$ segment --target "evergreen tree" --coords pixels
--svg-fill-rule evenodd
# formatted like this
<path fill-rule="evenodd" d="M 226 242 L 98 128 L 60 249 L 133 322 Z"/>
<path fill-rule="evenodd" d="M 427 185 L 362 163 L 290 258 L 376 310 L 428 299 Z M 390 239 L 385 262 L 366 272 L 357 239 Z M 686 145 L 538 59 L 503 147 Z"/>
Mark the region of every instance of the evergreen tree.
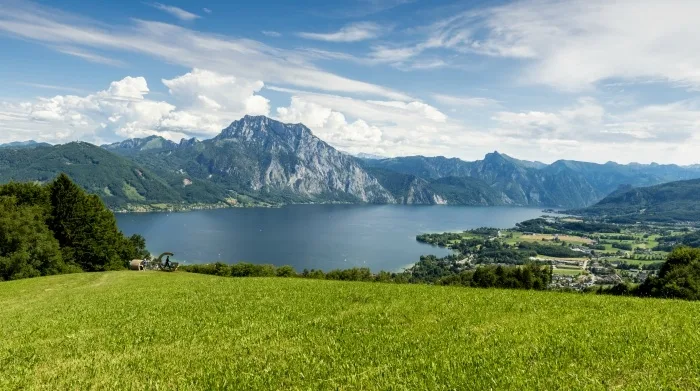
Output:
<path fill-rule="evenodd" d="M 62 259 L 58 241 L 54 238 L 52 233 L 45 224 L 45 215 L 42 206 L 19 206 L 15 197 L 0 196 L 0 280 L 8 280 L 56 274 L 75 270 L 64 263 Z"/>
<path fill-rule="evenodd" d="M 144 237 L 137 235 L 127 238 L 119 230 L 114 216 L 97 196 L 88 194 L 72 182 L 68 176 L 62 174 L 47 186 L 30 183 L 11 183 L 0 186 L 0 280 L 23 278 L 69 272 L 123 269 L 131 259 L 142 259 L 148 256 Z"/>
<path fill-rule="evenodd" d="M 52 208 L 49 220 L 49 226 L 60 243 L 64 259 L 73 261 L 86 271 L 98 271 L 124 268 L 129 259 L 136 255 L 133 246 L 118 229 L 114 215 L 109 211 L 98 197 L 94 195 L 89 195 L 72 182 L 65 174 L 61 174 L 49 187 L 50 200 Z M 130 256 L 127 260 L 124 256 Z"/>

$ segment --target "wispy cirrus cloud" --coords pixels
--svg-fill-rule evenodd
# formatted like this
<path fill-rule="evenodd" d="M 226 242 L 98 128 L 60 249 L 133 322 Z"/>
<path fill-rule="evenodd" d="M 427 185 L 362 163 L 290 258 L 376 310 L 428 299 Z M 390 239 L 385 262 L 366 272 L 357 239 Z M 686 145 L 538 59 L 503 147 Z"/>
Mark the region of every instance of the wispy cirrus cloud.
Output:
<path fill-rule="evenodd" d="M 260 32 L 262 33 L 262 34 L 269 37 L 281 37 L 282 35 L 282 34 L 276 31 L 268 30 L 264 30 Z"/>
<path fill-rule="evenodd" d="M 379 96 L 400 100 L 412 99 L 404 93 L 382 86 L 345 77 L 320 69 L 312 63 L 313 58 L 296 51 L 276 48 L 257 41 L 204 33 L 171 24 L 140 20 L 135 20 L 132 25 L 110 25 L 98 23 L 44 7 L 23 3 L 0 14 L 0 30 L 15 36 L 61 47 L 68 45 L 83 50 L 91 48 L 103 51 L 118 51 L 135 52 L 148 55 L 190 68 L 204 68 L 225 73 L 235 73 L 245 78 L 327 91 Z"/>
<path fill-rule="evenodd" d="M 162 3 L 154 2 L 144 3 L 149 6 L 157 9 L 167 13 L 183 21 L 190 21 L 201 18 L 201 16 L 178 7 L 167 5 Z M 212 11 L 207 12 L 208 8 L 203 8 L 204 12 L 209 13 Z"/>
<path fill-rule="evenodd" d="M 651 80 L 665 82 L 672 87 L 700 89 L 700 26 L 692 15 L 700 14 L 700 2 L 684 0 L 663 2 L 651 0 L 524 0 L 498 6 L 467 10 L 415 29 L 419 37 L 411 43 L 403 42 L 373 46 L 368 56 L 386 62 L 415 61 L 429 53 L 433 56 L 445 51 L 463 54 L 510 59 L 520 65 L 516 76 L 527 84 L 541 84 L 567 91 L 581 91 L 612 80 L 632 81 L 636 84 Z"/>
<path fill-rule="evenodd" d="M 78 88 L 67 86 L 56 85 L 30 82 L 19 81 L 14 84 L 41 89 L 52 90 L 56 90 L 81 93 L 86 91 Z"/>
<path fill-rule="evenodd" d="M 81 58 L 90 62 L 114 66 L 121 67 L 126 66 L 122 61 L 93 53 L 79 49 L 68 47 L 60 47 L 54 49 L 58 51 L 58 52 L 69 55 Z"/>
<path fill-rule="evenodd" d="M 375 23 L 369 22 L 359 22 L 357 23 L 349 24 L 334 32 L 324 33 L 301 32 L 296 35 L 306 39 L 307 39 L 331 42 L 355 42 L 378 38 L 385 30 L 385 28 Z"/>
<path fill-rule="evenodd" d="M 435 101 L 450 107 L 473 108 L 483 108 L 495 106 L 499 104 L 497 100 L 481 97 L 475 97 L 455 96 L 436 93 L 431 95 Z"/>

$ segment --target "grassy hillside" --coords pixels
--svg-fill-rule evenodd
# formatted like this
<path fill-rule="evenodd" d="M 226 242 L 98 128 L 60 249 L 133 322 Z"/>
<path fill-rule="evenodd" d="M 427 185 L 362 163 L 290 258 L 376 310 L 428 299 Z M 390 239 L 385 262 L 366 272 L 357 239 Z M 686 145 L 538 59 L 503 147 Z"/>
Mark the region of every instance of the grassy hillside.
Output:
<path fill-rule="evenodd" d="M 0 362 L 2 366 L 0 389 L 471 389 L 695 389 L 700 388 L 700 336 L 696 329 L 700 316 L 700 303 L 540 292 L 361 283 L 275 278 L 228 278 L 182 273 L 134 272 L 113 272 L 56 276 L 0 283 Z"/>

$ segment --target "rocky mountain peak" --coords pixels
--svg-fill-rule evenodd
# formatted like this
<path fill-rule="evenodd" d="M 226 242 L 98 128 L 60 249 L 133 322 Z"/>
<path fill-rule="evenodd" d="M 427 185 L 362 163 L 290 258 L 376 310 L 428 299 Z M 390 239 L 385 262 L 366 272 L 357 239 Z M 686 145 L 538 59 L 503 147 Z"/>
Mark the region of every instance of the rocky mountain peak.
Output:
<path fill-rule="evenodd" d="M 143 138 L 134 138 L 115 143 L 101 146 L 105 149 L 112 150 L 132 151 L 134 152 L 152 150 L 170 150 L 175 148 L 178 144 L 159 136 L 153 135 Z"/>
<path fill-rule="evenodd" d="M 226 128 L 221 133 L 216 139 L 239 139 L 249 141 L 264 139 L 270 137 L 276 137 L 288 140 L 298 139 L 307 136 L 312 135 L 311 131 L 305 126 L 301 124 L 287 124 L 270 118 L 265 116 L 253 116 L 247 115 L 241 119 L 233 122 Z"/>

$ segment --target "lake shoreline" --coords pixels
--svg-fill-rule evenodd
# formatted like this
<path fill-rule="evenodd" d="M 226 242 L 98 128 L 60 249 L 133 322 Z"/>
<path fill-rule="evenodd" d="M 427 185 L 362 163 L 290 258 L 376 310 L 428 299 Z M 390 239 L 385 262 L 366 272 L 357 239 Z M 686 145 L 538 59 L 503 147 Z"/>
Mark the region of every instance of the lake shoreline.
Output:
<path fill-rule="evenodd" d="M 231 263 L 244 262 L 281 266 L 287 264 L 298 270 L 309 269 L 331 270 L 358 267 L 369 267 L 372 271 L 397 270 L 418 261 L 420 256 L 430 254 L 441 257 L 448 255 L 450 251 L 425 245 L 415 240 L 420 233 L 458 231 L 486 226 L 510 228 L 519 222 L 541 216 L 541 208 L 506 207 L 485 207 L 410 205 L 362 205 L 296 204 L 273 208 L 233 208 L 193 211 L 186 213 L 129 213 L 117 215 L 118 226 L 126 235 L 139 234 L 146 238 L 147 248 L 154 254 L 173 252 L 176 259 L 187 260 L 187 264 L 221 262 Z"/>
<path fill-rule="evenodd" d="M 108 208 L 115 214 L 123 215 L 134 214 L 167 213 L 186 213 L 200 211 L 234 209 L 278 209 L 291 206 L 305 206 L 338 205 L 369 206 L 390 206 L 413 207 L 447 207 L 488 208 L 501 208 L 524 209 L 547 208 L 540 211 L 544 214 L 551 213 L 561 214 L 563 211 L 557 211 L 553 209 L 540 206 L 514 205 L 484 205 L 430 204 L 386 204 L 364 203 L 334 202 L 320 202 L 318 203 L 311 202 L 307 203 L 262 204 L 258 205 L 234 205 L 212 204 L 204 204 L 181 206 L 177 206 L 169 204 L 167 207 L 157 207 L 142 205 L 135 205 L 120 209 Z"/>

